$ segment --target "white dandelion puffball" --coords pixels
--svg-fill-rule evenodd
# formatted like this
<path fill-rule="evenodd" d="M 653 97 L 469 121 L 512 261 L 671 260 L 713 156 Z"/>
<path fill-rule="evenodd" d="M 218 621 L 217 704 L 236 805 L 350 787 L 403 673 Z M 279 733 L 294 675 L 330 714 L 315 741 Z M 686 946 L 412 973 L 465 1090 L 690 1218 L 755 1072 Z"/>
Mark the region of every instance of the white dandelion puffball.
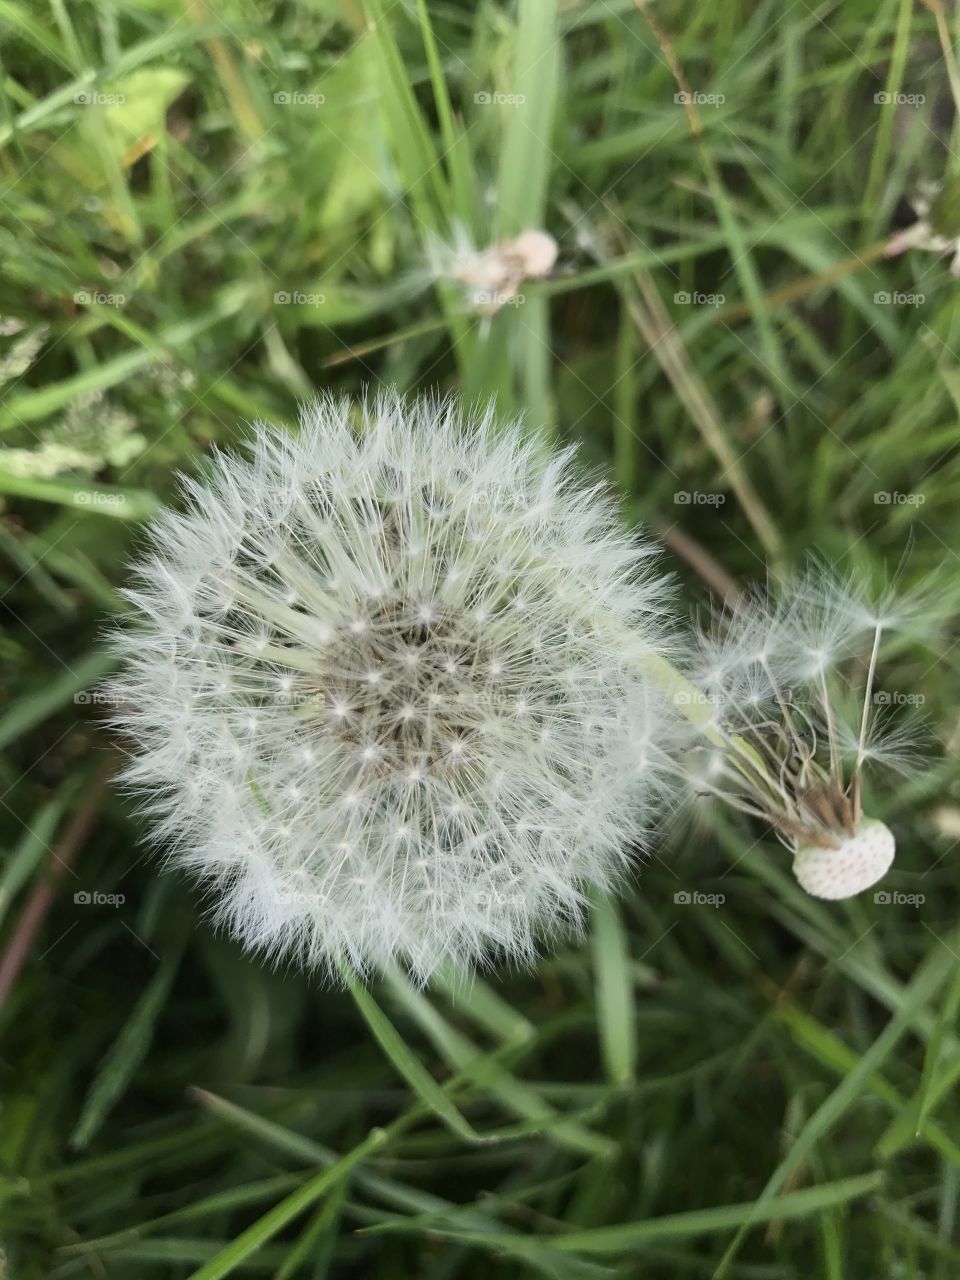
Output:
<path fill-rule="evenodd" d="M 216 453 L 205 479 L 186 482 L 187 508 L 160 517 L 130 597 L 141 617 L 119 639 L 125 670 L 112 687 L 116 725 L 135 746 L 125 781 L 139 792 L 173 864 L 197 874 L 213 890 L 215 920 L 253 949 L 341 975 L 345 966 L 362 973 L 401 959 L 421 981 L 448 959 L 461 969 L 503 958 L 530 959 L 538 936 L 580 919 L 586 886 L 614 884 L 670 775 L 667 713 L 643 673 L 644 658 L 664 651 L 664 579 L 646 567 L 651 549 L 620 529 L 615 506 L 602 488 L 577 482 L 570 451 L 552 455 L 543 440 L 447 401 L 384 394 L 365 404 L 322 398 L 303 410 L 299 435 L 258 424 L 248 457 Z"/>

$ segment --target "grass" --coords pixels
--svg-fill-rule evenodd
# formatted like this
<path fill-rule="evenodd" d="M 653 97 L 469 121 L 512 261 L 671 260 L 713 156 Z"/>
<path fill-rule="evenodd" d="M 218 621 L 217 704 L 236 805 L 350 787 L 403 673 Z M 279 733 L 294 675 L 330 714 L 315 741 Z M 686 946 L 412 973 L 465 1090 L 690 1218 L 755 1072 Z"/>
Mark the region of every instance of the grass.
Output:
<path fill-rule="evenodd" d="M 235 442 L 257 416 L 291 424 L 309 388 L 443 387 L 529 414 L 617 479 L 630 515 L 664 538 L 688 608 L 707 597 L 708 583 L 754 580 L 800 563 L 809 550 L 875 581 L 915 581 L 938 566 L 955 583 L 960 530 L 960 313 L 946 262 L 922 251 L 886 260 L 882 243 L 911 219 L 908 197 L 918 182 L 956 173 L 953 20 L 940 3 L 852 0 L 845 4 L 580 0 L 461 5 L 413 0 L 40 3 L 0 2 L 0 319 L 25 326 L 0 338 L 0 656 L 8 676 L 0 712 L 0 924 L 4 931 L 0 1228 L 10 1280 L 211 1280 L 215 1277 L 460 1280 L 492 1276 L 947 1280 L 960 1272 L 960 1185 L 957 688 L 959 647 L 900 649 L 884 684 L 922 698 L 936 749 L 920 777 L 868 799 L 900 841 L 888 901 L 814 902 L 793 883 L 784 853 L 764 832 L 728 820 L 666 838 L 619 902 L 597 902 L 587 940 L 568 939 L 534 970 L 437 981 L 421 993 L 395 972 L 367 990 L 327 991 L 309 976 L 263 968 L 207 928 L 197 893 L 145 854 L 138 818 L 103 778 L 112 752 L 92 691 L 111 663 L 101 642 L 142 523 L 213 444 Z M 425 242 L 458 224 L 483 242 L 540 224 L 560 241 L 560 270 L 490 319 L 465 312 L 454 290 L 422 281 Z M 87 450 L 84 464 L 49 463 L 66 446 Z"/>

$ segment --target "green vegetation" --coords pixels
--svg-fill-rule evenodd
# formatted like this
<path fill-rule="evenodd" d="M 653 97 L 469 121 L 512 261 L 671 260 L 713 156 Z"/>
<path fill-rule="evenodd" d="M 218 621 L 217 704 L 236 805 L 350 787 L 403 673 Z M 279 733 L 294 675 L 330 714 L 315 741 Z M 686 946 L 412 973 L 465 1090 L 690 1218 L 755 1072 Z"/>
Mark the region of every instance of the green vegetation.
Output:
<path fill-rule="evenodd" d="M 914 581 L 938 566 L 954 582 L 960 541 L 960 285 L 934 253 L 882 254 L 920 182 L 952 177 L 957 153 L 950 28 L 938 1 L 715 0 L 708 4 L 590 0 L 460 4 L 407 0 L 78 0 L 0 0 L 0 664 L 0 846 L 1 988 L 0 1233 L 10 1280 L 211 1280 L 219 1276 L 397 1280 L 722 1276 L 740 1280 L 946 1280 L 960 1273 L 960 1182 L 957 687 L 960 647 L 900 648 L 884 686 L 922 700 L 935 750 L 919 777 L 869 796 L 869 810 L 896 830 L 901 854 L 882 898 L 823 905 L 803 895 L 774 839 L 730 818 L 664 837 L 618 904 L 598 903 L 588 940 L 570 940 L 530 973 L 498 972 L 417 992 L 397 973 L 365 990 L 327 991 L 308 975 L 271 971 L 208 930 L 197 890 L 159 868 L 134 807 L 104 780 L 115 754 L 93 691 L 111 664 L 103 642 L 143 520 L 174 494 L 174 477 L 260 417 L 291 424 L 311 388 L 442 387 L 528 414 L 617 479 L 631 515 L 663 536 L 689 608 L 716 585 L 800 564 L 809 550 L 874 581 Z M 461 225 L 480 245 L 539 226 L 559 241 L 558 270 L 490 317 L 469 312 L 455 284 L 429 280 L 426 246 Z"/>

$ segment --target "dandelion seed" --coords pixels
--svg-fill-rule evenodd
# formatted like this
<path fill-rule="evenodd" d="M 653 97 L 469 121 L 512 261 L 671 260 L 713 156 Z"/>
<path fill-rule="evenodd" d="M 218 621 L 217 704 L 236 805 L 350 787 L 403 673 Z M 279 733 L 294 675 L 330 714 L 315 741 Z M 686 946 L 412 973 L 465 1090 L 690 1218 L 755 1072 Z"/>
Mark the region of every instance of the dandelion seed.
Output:
<path fill-rule="evenodd" d="M 259 426 L 248 458 L 218 453 L 205 479 L 187 482 L 188 508 L 161 517 L 132 595 L 141 619 L 118 640 L 126 666 L 113 688 L 125 704 L 115 721 L 135 747 L 126 782 L 138 791 L 172 862 L 196 873 L 212 890 L 215 918 L 251 948 L 340 974 L 345 964 L 362 973 L 401 959 L 422 980 L 446 960 L 466 969 L 502 956 L 529 961 L 543 935 L 580 922 L 587 885 L 612 886 L 671 780 L 652 748 L 644 766 L 636 742 L 667 744 L 669 717 L 644 670 L 666 648 L 664 580 L 650 572 L 649 549 L 621 530 L 615 507 L 600 488 L 576 482 L 570 452 L 552 456 L 543 441 L 450 402 L 385 395 L 360 407 L 323 398 L 304 412 L 299 435 Z M 227 613 L 221 605 L 224 581 L 236 599 Z M 303 502 L 275 499 L 296 491 Z"/>

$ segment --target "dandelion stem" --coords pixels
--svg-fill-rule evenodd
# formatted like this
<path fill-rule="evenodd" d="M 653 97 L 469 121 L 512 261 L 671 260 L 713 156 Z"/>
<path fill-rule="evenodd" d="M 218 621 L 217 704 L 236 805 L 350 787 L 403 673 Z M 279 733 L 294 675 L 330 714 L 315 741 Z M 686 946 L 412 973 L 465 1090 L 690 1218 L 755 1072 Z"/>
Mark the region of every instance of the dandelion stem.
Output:
<path fill-rule="evenodd" d="M 711 704 L 704 697 L 703 693 L 668 661 L 659 654 L 651 651 L 645 651 L 637 656 L 637 665 L 651 681 L 670 700 L 671 704 L 715 746 L 726 749 L 728 745 L 727 739 L 714 722 Z"/>
<path fill-rule="evenodd" d="M 743 800 L 734 793 L 725 791 L 699 779 L 696 784 L 696 788 L 701 794 L 709 795 L 742 813 L 765 820 L 769 822 L 769 814 Z"/>
<path fill-rule="evenodd" d="M 784 726 L 792 736 L 795 743 L 800 741 L 791 713 L 772 670 L 766 657 L 761 655 L 761 664 L 768 679 L 778 705 L 783 716 Z"/>
<path fill-rule="evenodd" d="M 869 724 L 869 714 L 878 655 L 882 632 L 882 625 L 878 622 L 875 628 L 871 655 L 865 688 L 856 761 L 853 773 L 858 774 L 865 755 L 867 736 Z"/>
<path fill-rule="evenodd" d="M 771 774 L 755 749 L 739 736 L 726 733 L 716 722 L 711 705 L 698 688 L 666 659 L 659 654 L 645 652 L 638 656 L 637 664 L 686 719 L 701 732 L 705 739 L 723 752 L 724 756 L 731 757 L 749 785 L 751 776 L 782 801 L 784 789 Z"/>
<path fill-rule="evenodd" d="M 819 672 L 823 709 L 828 738 L 831 773 L 839 774 L 839 751 L 834 720 L 826 678 L 826 669 L 822 665 Z"/>

